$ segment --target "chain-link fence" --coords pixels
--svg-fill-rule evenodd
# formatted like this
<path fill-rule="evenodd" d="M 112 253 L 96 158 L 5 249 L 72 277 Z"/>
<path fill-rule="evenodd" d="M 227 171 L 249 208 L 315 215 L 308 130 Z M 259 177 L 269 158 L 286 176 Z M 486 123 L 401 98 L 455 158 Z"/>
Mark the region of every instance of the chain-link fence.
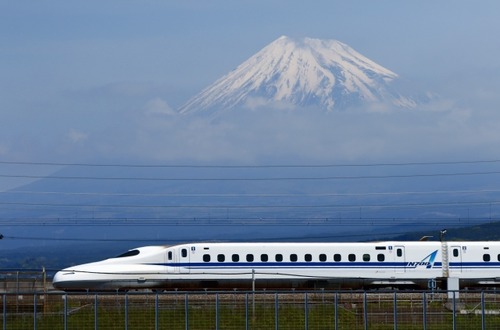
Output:
<path fill-rule="evenodd" d="M 1 293 L 1 321 L 4 329 L 187 329 L 388 329 L 500 329 L 500 293 L 493 291 L 432 292 L 402 291 L 351 291 L 347 292 L 319 290 L 304 292 L 281 292 L 259 291 L 254 293 L 236 291 L 226 292 L 170 292 L 156 293 L 152 292 L 106 293 Z"/>

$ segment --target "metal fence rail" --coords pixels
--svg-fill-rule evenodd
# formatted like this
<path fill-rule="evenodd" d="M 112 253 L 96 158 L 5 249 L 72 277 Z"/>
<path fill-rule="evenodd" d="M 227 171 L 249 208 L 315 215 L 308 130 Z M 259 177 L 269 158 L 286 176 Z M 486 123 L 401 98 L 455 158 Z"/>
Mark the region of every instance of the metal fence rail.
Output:
<path fill-rule="evenodd" d="M 267 291 L 245 292 L 236 291 L 214 292 L 210 291 L 194 292 L 171 292 L 155 293 L 151 292 L 107 293 L 64 293 L 58 292 L 42 293 L 1 293 L 1 322 L 4 329 L 199 329 L 393 329 L 500 329 L 500 292 L 492 291 L 431 292 L 409 291 L 332 291 L 320 290 L 303 292 L 275 292 Z"/>

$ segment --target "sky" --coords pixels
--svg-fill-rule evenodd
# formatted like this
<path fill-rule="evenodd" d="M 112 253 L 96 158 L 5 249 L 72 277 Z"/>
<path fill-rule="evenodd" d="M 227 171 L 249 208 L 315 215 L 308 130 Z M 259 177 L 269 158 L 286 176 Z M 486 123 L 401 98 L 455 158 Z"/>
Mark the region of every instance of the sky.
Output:
<path fill-rule="evenodd" d="M 255 165 L 284 164 L 364 164 L 472 161 L 466 169 L 441 166 L 440 172 L 498 172 L 496 161 L 478 166 L 482 160 L 498 160 L 500 112 L 500 2 L 496 0 L 422 0 L 344 1 L 250 0 L 176 1 L 154 0 L 43 0 L 0 0 L 0 176 L 0 191 L 5 191 L 59 170 L 63 166 L 39 166 L 44 162 L 63 164 L 232 164 Z M 176 115 L 176 110 L 196 94 L 282 35 L 339 40 L 373 61 L 398 74 L 404 83 L 419 92 L 430 92 L 439 96 L 433 102 L 409 111 L 398 109 L 354 109 L 326 114 L 265 110 L 233 114 L 211 121 L 201 117 Z M 405 191 L 497 190 L 495 177 L 483 175 L 422 180 L 418 177 L 409 185 L 387 183 L 383 180 L 346 184 L 346 191 L 351 193 Z M 451 216 L 489 216 L 499 213 L 495 197 L 476 197 L 495 201 L 492 209 L 475 211 L 463 206 Z M 38 194 L 26 198 L 30 203 L 44 201 Z M 18 228 L 8 231 L 3 227 L 2 234 L 16 237 Z M 334 193 L 339 189 L 332 183 L 325 192 Z M 414 203 L 415 196 L 411 195 L 406 202 Z M 15 175 L 34 176 L 21 179 Z M 18 165 L 23 161 L 34 166 Z M 54 188 L 44 187 L 49 192 Z"/>
<path fill-rule="evenodd" d="M 0 160 L 17 161 L 174 162 L 182 160 L 217 162 L 227 161 L 257 163 L 271 155 L 275 158 L 309 160 L 313 163 L 352 161 L 375 161 L 387 159 L 415 159 L 417 154 L 434 160 L 437 155 L 454 158 L 494 158 L 500 135 L 497 131 L 500 78 L 500 44 L 496 38 L 500 33 L 500 3 L 496 1 L 344 1 L 243 0 L 239 1 L 162 1 L 156 0 L 16 1 L 0 0 Z M 197 119 L 179 118 L 171 114 L 192 96 L 231 70 L 281 35 L 339 40 L 421 88 L 442 95 L 439 102 L 415 114 L 378 114 L 359 112 L 335 114 L 326 122 L 322 119 L 291 115 L 287 117 L 258 116 L 212 123 Z"/>

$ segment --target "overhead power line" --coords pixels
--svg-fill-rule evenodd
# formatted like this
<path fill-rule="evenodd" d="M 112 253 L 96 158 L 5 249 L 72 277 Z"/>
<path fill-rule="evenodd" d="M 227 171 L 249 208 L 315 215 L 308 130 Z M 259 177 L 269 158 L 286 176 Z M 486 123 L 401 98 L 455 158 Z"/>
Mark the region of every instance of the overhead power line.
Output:
<path fill-rule="evenodd" d="M 88 163 L 45 162 L 0 161 L 0 164 L 13 165 L 47 166 L 63 166 L 86 167 L 101 167 L 134 168 L 324 168 L 347 167 L 368 167 L 391 166 L 416 166 L 439 165 L 481 164 L 494 163 L 500 163 L 500 160 L 473 160 L 471 161 L 446 161 L 424 162 L 379 163 L 357 164 L 299 164 L 295 165 L 291 164 L 279 164 L 257 165 L 204 165 L 182 164 L 110 164 Z"/>
<path fill-rule="evenodd" d="M 495 205 L 500 204 L 500 200 L 492 200 L 488 201 L 461 201 L 439 202 L 402 203 L 396 204 L 322 204 L 300 205 L 263 205 L 249 205 L 232 205 L 228 204 L 224 205 L 203 205 L 199 204 L 185 205 L 140 205 L 128 204 L 124 205 L 120 204 L 88 204 L 58 203 L 41 203 L 19 202 L 0 202 L 0 205 L 21 206 L 48 207 L 61 207 L 84 208 L 94 208 L 92 209 L 105 208 L 132 209 L 159 209 L 163 208 L 168 209 L 220 209 L 224 210 L 229 209 L 314 209 L 356 208 L 393 208 L 416 207 L 443 206 L 451 206 L 458 205 L 462 206 L 471 205 Z"/>
<path fill-rule="evenodd" d="M 229 178 L 225 177 L 215 178 L 176 178 L 154 177 L 109 177 L 79 176 L 68 176 L 48 175 L 50 176 L 32 175 L 0 174 L 0 177 L 7 178 L 51 179 L 74 180 L 100 180 L 123 181 L 223 181 L 305 181 L 334 180 L 348 180 L 371 179 L 405 178 L 434 177 L 474 176 L 477 175 L 487 175 L 500 174 L 500 171 L 486 171 L 484 172 L 467 172 L 445 173 L 413 174 L 379 175 L 340 176 L 295 177 L 267 177 L 241 178 Z"/>
<path fill-rule="evenodd" d="M 109 238 L 84 238 L 68 237 L 62 238 L 31 236 L 10 236 L 4 238 L 14 240 L 24 240 L 63 241 L 74 241 L 97 242 L 160 242 L 164 244 L 167 243 L 178 243 L 187 242 L 191 243 L 214 242 L 257 242 L 261 241 L 265 242 L 276 241 L 290 241 L 294 240 L 299 241 L 318 239 L 350 238 L 359 237 L 373 237 L 374 233 L 355 234 L 346 233 L 335 235 L 307 236 L 297 237 L 299 236 L 266 237 L 246 239 L 210 239 L 206 240 L 192 239 L 180 238 L 182 239 L 162 238 L 155 238 L 151 237 L 145 238 L 123 238 L 119 239 Z M 387 236 L 407 234 L 407 230 L 403 232 L 392 232 L 377 234 L 379 236 Z"/>
<path fill-rule="evenodd" d="M 37 195 L 53 195 L 76 196 L 99 196 L 122 197 L 189 197 L 205 197 L 215 198 L 250 197 L 266 198 L 287 197 L 298 197 L 302 198 L 307 197 L 355 197 L 378 196 L 423 195 L 456 194 L 468 194 L 499 193 L 500 190 L 490 189 L 482 189 L 478 190 L 446 190 L 424 191 L 405 191 L 383 192 L 349 193 L 260 193 L 119 193 L 97 192 L 79 192 L 49 191 L 15 190 L 0 192 L 0 195 L 18 195 L 22 194 Z"/>
<path fill-rule="evenodd" d="M 132 226 L 136 227 L 145 226 L 176 227 L 195 226 L 199 227 L 206 226 L 255 226 L 259 227 L 278 226 L 303 226 L 307 227 L 322 226 L 346 227 L 359 226 L 374 226 L 378 227 L 387 226 L 410 226 L 414 227 L 423 226 L 427 226 L 438 223 L 441 225 L 445 222 L 448 224 L 465 224 L 491 222 L 498 221 L 498 218 L 472 217 L 451 217 L 447 218 L 429 217 L 417 217 L 413 218 L 399 217 L 371 217 L 361 218 L 351 217 L 258 217 L 233 217 L 229 218 L 217 217 L 205 217 L 183 218 L 177 217 L 167 218 L 93 218 L 46 218 L 42 219 L 34 218 L 17 218 L 1 219 L 0 224 L 11 227 L 38 226 L 74 226 L 81 227 L 85 226 L 122 227 Z"/>

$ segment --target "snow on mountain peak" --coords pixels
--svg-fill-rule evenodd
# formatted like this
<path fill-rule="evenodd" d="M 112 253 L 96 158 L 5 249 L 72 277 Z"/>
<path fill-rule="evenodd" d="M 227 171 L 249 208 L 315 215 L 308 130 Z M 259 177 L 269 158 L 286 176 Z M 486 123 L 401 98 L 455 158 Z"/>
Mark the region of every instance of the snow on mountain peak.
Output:
<path fill-rule="evenodd" d="M 211 113 L 241 107 L 252 107 L 262 105 L 288 105 L 294 107 L 316 106 L 330 111 L 368 102 L 389 102 L 399 106 L 413 104 L 409 99 L 400 96 L 392 91 L 388 84 L 399 77 L 395 73 L 381 66 L 360 54 L 344 43 L 334 40 L 325 40 L 309 38 L 295 39 L 285 36 L 281 36 L 244 62 L 235 69 L 209 86 L 179 109 L 180 113 L 206 112 Z"/>

